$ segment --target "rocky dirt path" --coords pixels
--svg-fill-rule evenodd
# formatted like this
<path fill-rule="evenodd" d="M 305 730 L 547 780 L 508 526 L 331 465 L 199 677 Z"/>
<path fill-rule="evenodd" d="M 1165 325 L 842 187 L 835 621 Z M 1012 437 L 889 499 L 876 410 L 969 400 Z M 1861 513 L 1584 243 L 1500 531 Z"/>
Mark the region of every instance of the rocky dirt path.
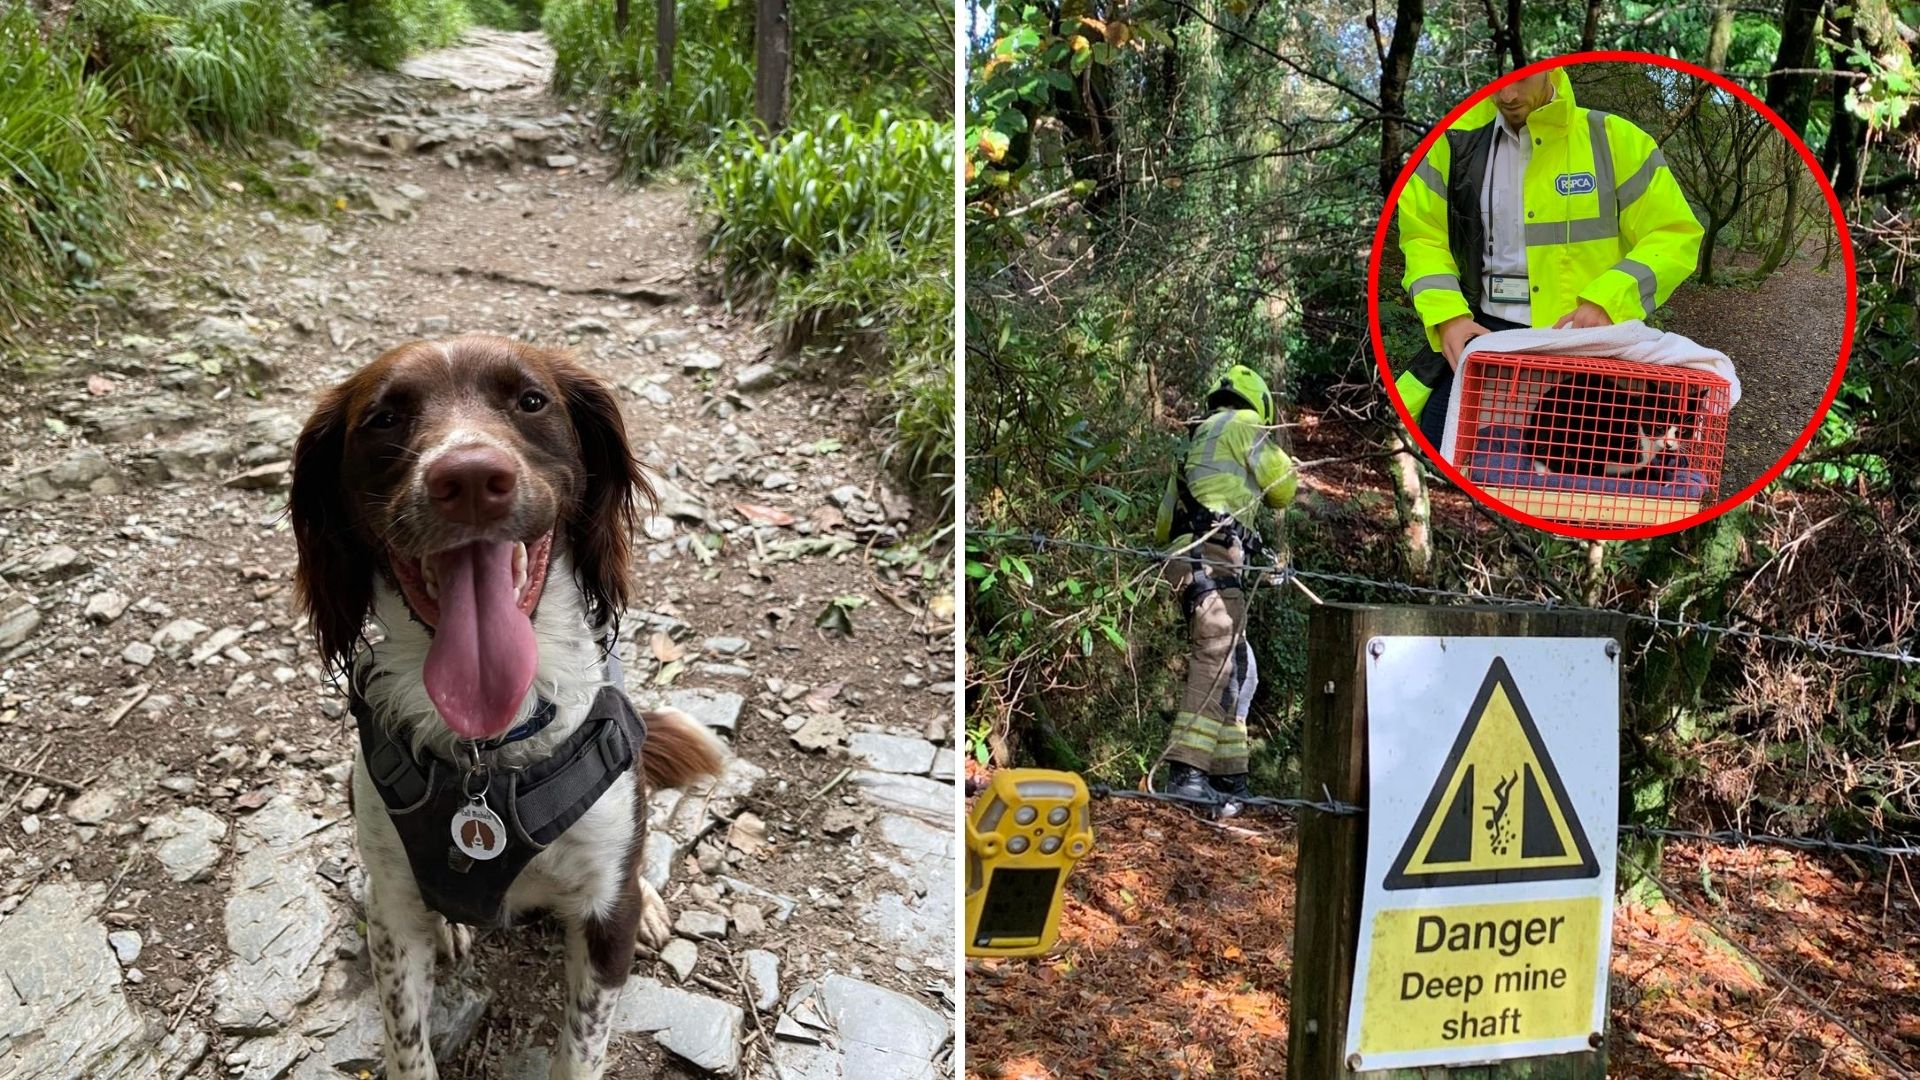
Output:
<path fill-rule="evenodd" d="M 726 312 L 699 276 L 701 234 L 681 186 L 622 189 L 584 122 L 541 91 L 549 57 L 539 36 L 483 33 L 396 76 L 362 77 L 330 95 L 319 149 L 266 157 L 272 200 L 251 195 L 183 214 L 73 317 L 11 352 L 0 378 L 12 406 L 0 419 L 0 968 L 0 1077 L 50 1079 L 378 1075 L 378 1040 L 358 901 L 364 887 L 345 806 L 352 732 L 289 601 L 293 548 L 283 519 L 286 457 L 314 393 L 393 344 L 414 337 L 483 329 L 571 345 L 626 392 L 629 425 L 661 488 L 620 643 L 633 692 L 679 703 L 734 740 L 738 761 L 714 790 L 658 793 L 645 868 L 673 905 L 679 937 L 660 956 L 642 955 L 619 1011 L 612 1077 L 931 1078 L 951 1076 L 954 893 L 951 588 L 937 556 L 907 543 L 929 521 L 889 484 L 868 437 L 860 388 L 800 380 L 769 353 L 751 321 Z M 435 1022 L 446 1077 L 543 1077 L 560 1001 L 561 946 L 556 926 L 481 933 L 471 966 L 441 975 Z"/>
<path fill-rule="evenodd" d="M 1742 383 L 1742 399 L 1729 416 L 1727 453 L 1720 488 L 1721 498 L 1732 497 L 1771 469 L 1791 447 L 1822 402 L 1835 367 L 1846 322 L 1847 277 L 1837 255 L 1828 270 L 1818 270 L 1820 251 L 1802 251 L 1795 259 L 1758 284 L 1679 289 L 1663 313 L 1662 326 L 1729 354 Z M 1735 273 L 1750 270 L 1751 258 L 1743 258 L 1728 270 Z"/>

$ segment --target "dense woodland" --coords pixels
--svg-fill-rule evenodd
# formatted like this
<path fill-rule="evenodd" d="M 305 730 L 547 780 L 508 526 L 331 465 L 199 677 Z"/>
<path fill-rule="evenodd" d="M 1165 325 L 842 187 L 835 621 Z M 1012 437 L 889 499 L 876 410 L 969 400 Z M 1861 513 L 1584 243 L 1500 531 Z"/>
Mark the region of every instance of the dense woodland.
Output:
<path fill-rule="evenodd" d="M 1570 4 L 1405 0 L 1359 15 L 1347 4 L 1159 0 L 983 8 L 970 30 L 967 346 L 968 525 L 1126 546 L 1150 544 L 1153 508 L 1202 390 L 1225 364 L 1248 362 L 1280 384 L 1286 433 L 1307 480 L 1271 540 L 1300 567 L 1445 588 L 1660 613 L 1875 649 L 1914 643 L 1920 579 L 1911 538 L 1920 514 L 1913 252 L 1920 138 L 1912 52 L 1920 7 L 1882 2 L 1670 5 L 1607 0 Z M 1751 89 L 1805 138 L 1843 202 L 1858 272 L 1858 321 L 1841 396 L 1799 461 L 1752 502 L 1706 525 L 1656 539 L 1585 544 L 1524 529 L 1476 506 L 1409 451 L 1375 370 L 1367 323 L 1367 258 L 1383 202 L 1413 147 L 1449 109 L 1500 74 L 1540 58 L 1591 48 L 1649 51 L 1717 68 Z M 1632 813 L 1640 819 L 1855 836 L 1920 827 L 1920 685 L 1909 666 L 1785 645 L 1642 627 L 1632 644 L 1624 752 Z M 1122 783 L 1135 781 L 1162 747 L 1185 642 L 1174 601 L 1149 562 L 976 538 L 969 546 L 970 741 L 977 757 L 1076 768 Z M 1690 294 L 1735 313 L 1769 303 L 1768 283 L 1790 273 L 1821 286 L 1844 273 L 1844 255 L 1811 174 L 1786 167 L 1784 140 L 1720 94 L 1680 94 L 1661 139 L 1711 236 Z M 1263 681 L 1253 714 L 1256 788 L 1293 793 L 1306 595 L 1282 585 L 1255 593 L 1252 628 Z M 1327 600 L 1402 602 L 1394 591 L 1347 585 L 1315 589 Z M 1395 267 L 1383 271 L 1383 309 L 1399 300 Z"/>

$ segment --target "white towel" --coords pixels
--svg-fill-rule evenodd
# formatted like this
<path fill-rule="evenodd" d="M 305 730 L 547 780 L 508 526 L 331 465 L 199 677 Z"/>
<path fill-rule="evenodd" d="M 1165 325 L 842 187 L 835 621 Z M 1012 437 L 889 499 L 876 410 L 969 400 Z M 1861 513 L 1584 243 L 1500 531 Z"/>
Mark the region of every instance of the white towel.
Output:
<path fill-rule="evenodd" d="M 1540 329 L 1526 328 L 1487 333 L 1471 339 L 1462 351 L 1461 364 L 1473 353 L 1483 351 L 1502 353 L 1543 353 L 1555 355 L 1605 357 L 1650 364 L 1693 367 L 1714 372 L 1727 380 L 1729 387 L 1729 408 L 1740 400 L 1741 387 L 1730 358 L 1722 352 L 1701 345 L 1686 337 L 1654 329 L 1638 319 L 1594 328 Z M 1454 464 L 1461 384 L 1463 380 L 1455 378 L 1448 403 L 1441 457 Z"/>

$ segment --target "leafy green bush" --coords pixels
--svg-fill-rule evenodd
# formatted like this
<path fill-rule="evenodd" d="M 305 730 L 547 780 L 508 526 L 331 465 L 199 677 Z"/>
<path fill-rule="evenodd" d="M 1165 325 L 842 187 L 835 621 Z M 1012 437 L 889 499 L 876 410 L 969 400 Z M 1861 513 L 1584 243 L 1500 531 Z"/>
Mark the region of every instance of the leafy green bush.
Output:
<path fill-rule="evenodd" d="M 922 484 L 951 484 L 953 464 L 953 388 L 951 163 L 953 143 L 949 127 L 930 120 L 895 118 L 883 111 L 863 125 L 840 113 L 768 142 L 756 126 L 738 123 L 725 131 L 703 158 L 699 172 L 702 203 L 714 226 L 709 242 L 730 298 L 752 304 L 770 302 L 772 315 L 792 340 L 813 342 L 879 362 L 875 384 L 896 434 L 889 454 L 903 474 Z"/>
<path fill-rule="evenodd" d="M 604 124 L 620 148 L 623 175 L 635 180 L 677 161 L 683 153 L 708 147 L 735 120 L 750 113 L 752 109 L 754 74 L 751 60 L 730 50 L 692 48 L 680 50 L 671 94 L 663 97 L 651 83 L 635 86 L 608 99 Z"/>
<path fill-rule="evenodd" d="M 122 207 L 126 191 L 118 171 L 125 140 L 113 123 L 114 100 L 103 85 L 86 77 L 84 52 L 43 39 L 36 15 L 23 4 L 0 11 L 0 222 L 0 301 L 14 318 L 37 306 L 75 271 L 86 271 L 113 252 L 124 222 Z"/>
<path fill-rule="evenodd" d="M 827 259 L 882 240 L 907 248 L 951 234 L 953 144 L 950 126 L 930 120 L 897 118 L 883 110 L 864 125 L 839 112 L 810 127 L 791 131 L 767 143 L 756 127 L 741 124 L 727 130 L 708 153 L 699 172 L 705 209 L 714 222 L 709 251 L 719 259 L 725 288 L 733 297 L 764 299 L 782 274 L 807 273 Z"/>
<path fill-rule="evenodd" d="M 602 93 L 617 93 L 645 83 L 652 69 L 653 43 L 651 5 L 635 2 L 626 34 L 615 32 L 613 4 L 599 0 L 556 0 L 544 8 L 541 24 L 556 53 L 551 85 L 554 92 L 563 97 L 579 99 Z"/>
<path fill-rule="evenodd" d="M 320 3 L 346 52 L 357 60 L 382 68 L 394 68 L 411 53 L 422 48 L 438 48 L 454 44 L 472 21 L 469 12 L 462 0 L 338 0 Z"/>
<path fill-rule="evenodd" d="M 129 130 L 137 138 L 153 142 L 187 128 L 210 140 L 230 142 L 262 132 L 285 131 L 296 125 L 321 57 L 323 22 L 309 7 L 294 0 L 82 0 L 69 29 L 87 36 L 92 65 L 123 105 Z"/>
<path fill-rule="evenodd" d="M 465 4 L 474 23 L 512 31 L 525 31 L 539 28 L 542 16 L 542 0 L 465 0 Z"/>
<path fill-rule="evenodd" d="M 918 240 L 905 248 L 883 239 L 826 259 L 809 274 L 791 276 L 781 281 L 771 312 L 793 339 L 842 343 L 827 348 L 870 352 L 885 362 L 874 383 L 895 434 L 889 452 L 892 464 L 913 482 L 938 490 L 951 487 L 954 456 L 953 284 L 951 239 Z"/>

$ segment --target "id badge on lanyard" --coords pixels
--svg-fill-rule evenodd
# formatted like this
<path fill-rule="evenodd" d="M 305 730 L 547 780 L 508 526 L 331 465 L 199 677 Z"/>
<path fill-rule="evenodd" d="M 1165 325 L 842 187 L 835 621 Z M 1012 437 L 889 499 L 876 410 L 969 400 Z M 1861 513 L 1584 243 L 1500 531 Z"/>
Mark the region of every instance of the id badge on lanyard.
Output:
<path fill-rule="evenodd" d="M 1523 276 L 1488 274 L 1488 299 L 1493 302 L 1502 303 L 1530 303 L 1528 278 Z"/>

